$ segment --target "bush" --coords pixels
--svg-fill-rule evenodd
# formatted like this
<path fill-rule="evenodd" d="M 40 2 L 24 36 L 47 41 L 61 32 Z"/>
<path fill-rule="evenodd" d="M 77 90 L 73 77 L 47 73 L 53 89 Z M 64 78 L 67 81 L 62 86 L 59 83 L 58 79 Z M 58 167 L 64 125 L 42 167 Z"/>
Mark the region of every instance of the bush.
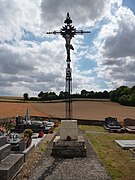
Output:
<path fill-rule="evenodd" d="M 118 98 L 118 102 L 123 105 L 128 105 L 129 104 L 128 100 L 129 96 L 127 95 L 122 95 L 122 96 Z"/>
<path fill-rule="evenodd" d="M 31 138 L 31 137 L 33 133 L 32 129 L 26 129 L 23 131 L 24 137 L 26 137 Z"/>
<path fill-rule="evenodd" d="M 131 106 L 135 106 L 135 86 L 134 86 L 131 88 L 130 88 L 126 86 L 122 86 L 120 87 L 115 90 L 110 92 L 111 101 L 120 103 L 122 105 Z"/>

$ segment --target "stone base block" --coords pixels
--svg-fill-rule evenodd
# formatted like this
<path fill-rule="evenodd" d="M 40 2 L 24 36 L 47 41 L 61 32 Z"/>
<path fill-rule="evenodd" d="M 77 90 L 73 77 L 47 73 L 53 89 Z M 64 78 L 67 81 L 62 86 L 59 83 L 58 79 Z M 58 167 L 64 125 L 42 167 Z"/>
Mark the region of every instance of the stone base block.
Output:
<path fill-rule="evenodd" d="M 78 157 L 86 157 L 86 148 L 85 141 L 83 137 L 84 136 L 78 136 L 78 140 L 73 140 L 69 141 L 63 140 L 60 139 L 60 136 L 56 136 L 53 142 L 52 154 L 51 155 L 55 157 L 65 157 L 69 158 Z"/>
<path fill-rule="evenodd" d="M 11 146 L 10 144 L 6 144 L 0 147 L 0 161 L 10 154 Z"/>
<path fill-rule="evenodd" d="M 24 161 L 24 155 L 20 154 L 10 154 L 10 155 L 5 158 L 5 159 L 1 161 L 0 166 L 0 180 L 11 180 L 19 170 L 22 165 L 23 165 Z"/>

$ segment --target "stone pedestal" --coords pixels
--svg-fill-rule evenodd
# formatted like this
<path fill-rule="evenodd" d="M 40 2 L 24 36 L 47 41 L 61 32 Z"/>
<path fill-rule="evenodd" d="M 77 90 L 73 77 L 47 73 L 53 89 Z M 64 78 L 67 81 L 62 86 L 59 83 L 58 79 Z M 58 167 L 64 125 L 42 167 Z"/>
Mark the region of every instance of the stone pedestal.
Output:
<path fill-rule="evenodd" d="M 62 120 L 61 123 L 60 132 L 60 136 L 56 136 L 53 142 L 52 155 L 52 156 L 59 157 L 85 157 L 86 155 L 86 150 L 85 141 L 83 137 L 84 136 L 79 135 L 78 137 L 78 130 L 77 121 L 75 120 Z"/>

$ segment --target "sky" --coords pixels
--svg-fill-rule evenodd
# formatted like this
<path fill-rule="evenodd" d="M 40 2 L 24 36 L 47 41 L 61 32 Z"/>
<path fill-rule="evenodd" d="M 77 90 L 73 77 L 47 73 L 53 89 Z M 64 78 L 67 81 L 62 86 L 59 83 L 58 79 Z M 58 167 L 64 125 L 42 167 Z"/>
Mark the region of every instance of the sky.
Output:
<path fill-rule="evenodd" d="M 60 91 L 65 91 L 65 77 L 66 59 L 65 40 L 59 35 L 49 35 L 45 33 L 49 31 L 60 30 L 64 24 L 67 12 L 69 12 L 74 25 L 77 30 L 90 30 L 91 34 L 77 35 L 72 39 L 72 44 L 75 50 L 71 52 L 71 62 L 73 82 L 72 93 L 80 93 L 82 89 L 89 91 L 109 91 L 117 88 L 123 85 L 131 87 L 135 84 L 135 0 L 51 0 L 0 0 L 0 96 L 23 96 L 24 93 L 28 93 L 31 96 L 37 96 L 42 91 L 47 92 L 53 91 L 59 94 Z"/>

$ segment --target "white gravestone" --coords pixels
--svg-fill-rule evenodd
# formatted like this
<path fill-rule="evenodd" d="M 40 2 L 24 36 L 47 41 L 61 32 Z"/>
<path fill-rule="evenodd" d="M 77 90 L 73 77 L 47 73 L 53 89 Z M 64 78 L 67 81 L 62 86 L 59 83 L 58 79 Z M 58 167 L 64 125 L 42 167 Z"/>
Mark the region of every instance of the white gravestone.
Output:
<path fill-rule="evenodd" d="M 73 140 L 77 140 L 78 138 L 78 133 L 77 120 L 63 120 L 61 121 L 60 134 L 60 139 L 63 140 L 67 140 L 67 137 L 70 137 L 72 141 Z"/>

